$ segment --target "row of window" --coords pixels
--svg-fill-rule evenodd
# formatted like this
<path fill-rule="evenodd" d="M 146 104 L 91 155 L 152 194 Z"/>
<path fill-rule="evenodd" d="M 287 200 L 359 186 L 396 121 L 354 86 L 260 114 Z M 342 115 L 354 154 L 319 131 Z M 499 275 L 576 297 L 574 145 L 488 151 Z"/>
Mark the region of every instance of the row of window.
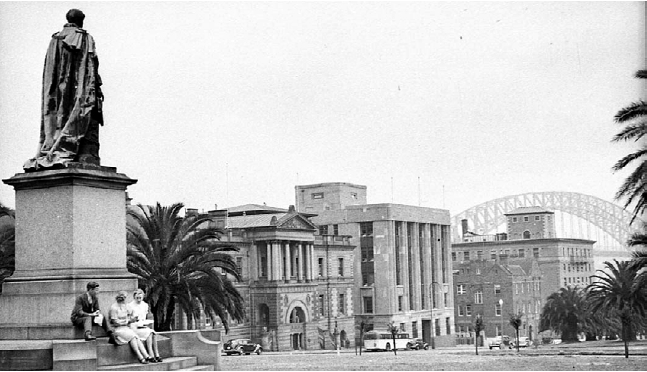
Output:
<path fill-rule="evenodd" d="M 584 263 L 580 264 L 563 264 L 563 270 L 569 272 L 590 272 L 591 270 L 591 264 L 589 263 Z"/>
<path fill-rule="evenodd" d="M 534 216 L 534 221 L 539 221 L 543 220 L 543 216 L 537 215 Z M 531 216 L 523 216 L 522 218 L 523 222 L 529 222 L 531 218 Z M 512 223 L 516 223 L 520 221 L 522 221 L 517 217 L 511 217 Z M 547 216 L 547 220 L 549 221 L 551 220 L 551 216 Z"/>
<path fill-rule="evenodd" d="M 339 235 L 339 226 L 338 224 L 334 224 L 330 226 L 332 227 L 330 230 L 328 225 L 322 225 L 318 227 L 319 229 L 319 234 L 322 235 L 329 235 L 332 230 L 332 235 Z"/>
<path fill-rule="evenodd" d="M 326 277 L 325 273 L 324 258 L 318 258 L 318 276 L 321 277 Z M 338 263 L 337 270 L 338 268 L 337 273 L 339 277 L 343 277 L 344 275 L 344 258 L 339 258 L 337 259 Z"/>
<path fill-rule="evenodd" d="M 525 248 L 520 248 L 512 250 L 508 249 L 502 249 L 498 251 L 494 249 L 490 251 L 490 259 L 496 260 L 497 255 L 506 255 L 509 257 L 513 257 L 524 258 L 530 254 L 530 250 Z M 484 251 L 478 250 L 474 257 L 470 251 L 452 251 L 452 261 L 459 261 L 459 256 L 462 258 L 460 261 L 468 261 L 473 258 L 480 260 L 484 260 Z M 536 247 L 532 249 L 532 255 L 535 259 L 540 257 L 540 248 Z"/>
<path fill-rule="evenodd" d="M 346 312 L 346 307 L 345 294 L 341 293 L 338 296 L 337 301 L 337 305 L 336 309 L 338 314 L 345 314 Z M 325 295 L 320 293 L 319 298 L 319 315 L 324 317 L 327 313 L 327 308 L 325 300 Z"/>
<path fill-rule="evenodd" d="M 590 277 L 569 277 L 563 279 L 563 285 L 566 287 L 568 285 L 590 284 L 592 282 L 591 281 Z"/>

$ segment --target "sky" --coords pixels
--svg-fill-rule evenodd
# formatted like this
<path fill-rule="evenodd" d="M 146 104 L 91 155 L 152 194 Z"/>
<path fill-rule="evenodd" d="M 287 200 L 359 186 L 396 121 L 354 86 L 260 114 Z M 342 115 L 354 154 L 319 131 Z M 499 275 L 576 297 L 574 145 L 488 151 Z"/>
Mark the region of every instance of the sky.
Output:
<path fill-rule="evenodd" d="M 348 182 L 368 186 L 368 203 L 395 203 L 449 209 L 451 216 L 492 199 L 529 192 L 556 191 L 578 192 L 611 201 L 627 172 L 612 173 L 613 163 L 639 146 L 635 143 L 611 143 L 611 138 L 621 127 L 612 120 L 619 109 L 645 96 L 645 85 L 632 76 L 645 66 L 645 4 L 638 2 L 71 2 L 0 2 L 0 178 L 5 179 L 22 172 L 22 164 L 35 154 L 39 135 L 43 60 L 51 35 L 62 28 L 67 10 L 76 6 L 86 14 L 84 27 L 95 39 L 103 84 L 105 125 L 100 129 L 101 163 L 139 181 L 127 189 L 135 204 L 183 202 L 187 207 L 208 210 L 252 203 L 286 208 L 294 202 L 294 186 L 326 182 Z M 5 184 L 0 185 L 0 203 L 14 208 L 14 190 Z"/>

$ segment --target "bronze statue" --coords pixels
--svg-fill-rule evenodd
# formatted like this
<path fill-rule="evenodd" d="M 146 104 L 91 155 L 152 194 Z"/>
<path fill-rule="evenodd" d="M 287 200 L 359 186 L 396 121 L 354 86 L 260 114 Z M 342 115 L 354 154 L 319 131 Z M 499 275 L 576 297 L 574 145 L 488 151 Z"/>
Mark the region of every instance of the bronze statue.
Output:
<path fill-rule="evenodd" d="M 35 157 L 27 161 L 23 167 L 26 171 L 62 167 L 71 161 L 99 165 L 99 125 L 103 125 L 101 79 L 98 73 L 99 62 L 96 53 L 94 40 L 90 34 L 82 28 L 85 15 L 79 9 L 72 9 L 66 14 L 67 22 L 62 31 L 55 33 L 52 37 L 45 59 L 43 75 L 41 125 L 38 149 Z"/>

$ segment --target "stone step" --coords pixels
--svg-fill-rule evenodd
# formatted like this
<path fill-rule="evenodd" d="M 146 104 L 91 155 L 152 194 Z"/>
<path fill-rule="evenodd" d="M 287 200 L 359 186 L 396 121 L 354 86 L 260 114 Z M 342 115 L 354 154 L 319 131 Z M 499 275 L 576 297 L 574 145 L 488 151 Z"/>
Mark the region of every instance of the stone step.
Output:
<path fill-rule="evenodd" d="M 166 371 L 189 370 L 192 368 L 197 366 L 197 357 L 173 357 L 169 358 L 165 358 L 163 362 L 159 363 L 155 363 L 143 364 L 138 362 L 125 364 L 113 365 L 109 365 L 98 367 L 97 370 L 104 371 Z M 214 366 L 206 366 L 210 368 Z"/>
<path fill-rule="evenodd" d="M 198 365 L 193 367 L 177 370 L 178 371 L 214 371 L 214 366 L 212 365 Z"/>
<path fill-rule="evenodd" d="M 98 367 L 110 365 L 131 364 L 139 363 L 136 355 L 128 344 L 117 346 L 109 343 L 107 338 L 97 338 L 97 365 Z M 158 334 L 157 337 L 158 350 L 162 359 L 171 356 L 171 342 L 169 338 L 162 336 Z"/>

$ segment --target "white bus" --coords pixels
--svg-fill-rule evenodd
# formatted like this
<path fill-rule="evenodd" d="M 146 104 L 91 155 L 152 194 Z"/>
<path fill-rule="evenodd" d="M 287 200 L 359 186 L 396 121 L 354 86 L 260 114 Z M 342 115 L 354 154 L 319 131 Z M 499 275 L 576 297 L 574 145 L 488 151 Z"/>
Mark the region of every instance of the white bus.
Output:
<path fill-rule="evenodd" d="M 392 334 L 388 332 L 380 332 L 373 330 L 365 333 L 364 336 L 364 349 L 368 351 L 377 350 L 391 351 L 394 347 Z M 396 341 L 395 348 L 399 350 L 407 349 L 407 344 L 411 339 L 408 333 L 397 333 L 395 336 Z"/>

